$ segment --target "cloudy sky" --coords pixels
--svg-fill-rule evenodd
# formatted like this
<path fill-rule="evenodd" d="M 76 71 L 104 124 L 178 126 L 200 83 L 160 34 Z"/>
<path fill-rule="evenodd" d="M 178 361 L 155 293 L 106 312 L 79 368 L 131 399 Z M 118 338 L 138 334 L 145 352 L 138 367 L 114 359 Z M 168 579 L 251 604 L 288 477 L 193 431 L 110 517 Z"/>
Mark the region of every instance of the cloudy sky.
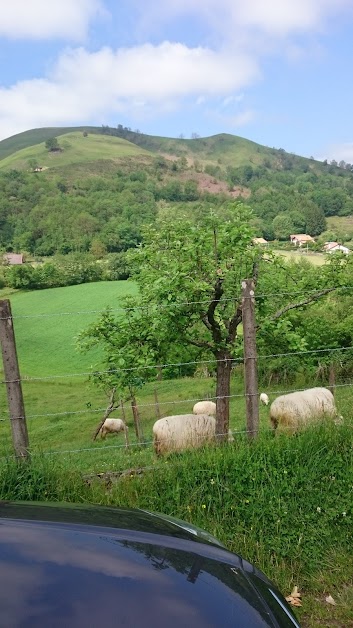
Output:
<path fill-rule="evenodd" d="M 231 133 L 298 154 L 353 162 L 353 88 L 352 55 L 353 0 L 0 0 L 0 139 L 31 128 L 43 126 L 121 124 L 152 134 L 178 137 L 182 132 L 186 138 L 193 132 L 206 136 L 222 132 Z"/>

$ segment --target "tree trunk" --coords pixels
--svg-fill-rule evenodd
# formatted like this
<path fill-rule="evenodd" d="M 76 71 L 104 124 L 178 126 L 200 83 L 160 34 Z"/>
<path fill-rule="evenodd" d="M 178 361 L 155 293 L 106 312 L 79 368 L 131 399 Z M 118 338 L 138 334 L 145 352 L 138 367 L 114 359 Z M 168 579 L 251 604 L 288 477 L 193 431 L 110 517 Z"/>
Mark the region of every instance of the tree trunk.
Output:
<path fill-rule="evenodd" d="M 132 397 L 131 404 L 133 414 L 135 430 L 137 439 L 139 443 L 143 442 L 144 436 L 143 438 L 143 433 L 141 425 L 140 420 L 137 403 L 135 396 L 132 393 Z"/>
<path fill-rule="evenodd" d="M 221 442 L 227 441 L 228 437 L 229 423 L 229 406 L 230 386 L 231 364 L 231 358 L 229 352 L 225 350 L 216 353 L 217 365 L 216 404 L 217 407 L 216 414 L 216 439 Z"/>

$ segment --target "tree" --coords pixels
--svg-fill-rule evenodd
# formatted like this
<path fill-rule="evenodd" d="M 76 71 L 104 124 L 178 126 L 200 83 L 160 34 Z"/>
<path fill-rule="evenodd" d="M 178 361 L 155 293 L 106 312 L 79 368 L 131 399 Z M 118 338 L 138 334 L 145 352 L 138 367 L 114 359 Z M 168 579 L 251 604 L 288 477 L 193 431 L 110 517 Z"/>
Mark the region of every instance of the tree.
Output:
<path fill-rule="evenodd" d="M 288 240 L 289 236 L 294 232 L 294 224 L 292 220 L 290 215 L 285 213 L 281 213 L 276 216 L 273 220 L 272 224 L 274 233 L 276 238 L 280 240 Z"/>
<path fill-rule="evenodd" d="M 55 152 L 61 150 L 57 139 L 56 137 L 51 137 L 53 138 L 48 138 L 45 143 L 45 145 L 46 149 L 50 152 Z"/>
<path fill-rule="evenodd" d="M 28 159 L 28 165 L 31 171 L 36 171 L 34 170 L 38 167 L 38 163 L 36 159 L 35 158 L 32 158 Z"/>
<path fill-rule="evenodd" d="M 321 270 L 314 268 L 310 273 L 305 265 L 292 267 L 278 257 L 272 257 L 269 251 L 264 252 L 252 244 L 253 231 L 248 225 L 253 215 L 247 206 L 236 203 L 222 207 L 218 211 L 200 212 L 199 217 L 193 221 L 184 217 L 159 220 L 156 225 L 144 228 L 143 246 L 128 253 L 132 270 L 132 276 L 139 285 L 139 296 L 126 301 L 126 315 L 115 319 L 110 315 L 103 317 L 84 334 L 91 344 L 103 346 L 106 356 L 105 366 L 115 366 L 109 374 L 111 388 L 119 386 L 134 390 L 133 376 L 141 384 L 154 374 L 153 365 L 172 362 L 176 347 L 196 347 L 202 357 L 213 355 L 216 365 L 217 433 L 225 440 L 229 424 L 230 379 L 232 360 L 241 354 L 242 340 L 239 330 L 242 320 L 242 302 L 241 283 L 244 278 L 251 278 L 258 286 L 259 294 L 269 294 L 268 298 L 261 297 L 257 303 L 257 321 L 262 333 L 266 334 L 280 324 L 280 319 L 297 308 L 302 308 L 338 287 L 341 270 L 346 262 L 332 263 Z M 301 290 L 304 297 L 292 302 L 290 296 L 290 289 L 296 294 Z M 118 372 L 122 365 L 128 368 L 127 374 Z M 294 335 L 289 327 L 289 334 Z"/>
<path fill-rule="evenodd" d="M 306 230 L 309 235 L 314 236 L 320 235 L 325 230 L 327 225 L 325 215 L 323 210 L 314 203 L 310 203 L 306 209 L 305 219 L 306 221 Z"/>

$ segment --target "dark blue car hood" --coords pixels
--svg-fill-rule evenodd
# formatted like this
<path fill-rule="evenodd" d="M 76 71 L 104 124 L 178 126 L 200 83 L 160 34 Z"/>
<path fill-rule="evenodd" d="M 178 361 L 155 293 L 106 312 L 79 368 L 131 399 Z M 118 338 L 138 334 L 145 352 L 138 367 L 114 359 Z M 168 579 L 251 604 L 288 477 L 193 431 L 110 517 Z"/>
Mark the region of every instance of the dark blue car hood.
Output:
<path fill-rule="evenodd" d="M 144 511 L 109 508 L 36 504 L 17 504 L 0 502 L 0 625 L 8 627 L 81 627 L 162 627 L 187 626 L 207 628 L 212 626 L 259 627 L 296 625 L 292 623 L 277 623 L 272 609 L 265 601 L 266 596 L 259 594 L 261 587 L 275 587 L 263 576 L 260 588 L 255 586 L 258 577 L 250 564 L 242 562 L 241 558 L 211 543 L 207 543 L 180 527 Z"/>

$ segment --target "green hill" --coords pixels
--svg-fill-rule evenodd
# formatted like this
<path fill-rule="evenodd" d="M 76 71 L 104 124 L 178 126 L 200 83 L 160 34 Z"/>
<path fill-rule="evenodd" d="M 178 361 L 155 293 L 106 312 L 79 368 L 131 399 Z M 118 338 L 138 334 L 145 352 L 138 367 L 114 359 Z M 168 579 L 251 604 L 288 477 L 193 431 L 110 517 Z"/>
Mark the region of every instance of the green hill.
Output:
<path fill-rule="evenodd" d="M 122 151 L 122 156 L 128 153 L 127 142 L 131 148 L 131 155 L 143 154 L 144 151 L 165 156 L 171 158 L 185 157 L 188 161 L 203 167 L 207 165 L 213 165 L 219 168 L 229 166 L 237 167 L 249 164 L 258 165 L 265 163 L 269 166 L 275 168 L 283 159 L 283 154 L 288 155 L 289 159 L 298 163 L 313 163 L 313 161 L 299 156 L 289 155 L 282 150 L 266 147 L 241 137 L 228 134 L 220 134 L 204 138 L 188 139 L 160 137 L 148 135 L 121 127 L 116 128 L 104 127 L 57 127 L 36 129 L 15 135 L 0 142 L 0 168 L 24 168 L 28 159 L 33 158 L 42 160 L 47 157 L 46 162 L 50 165 L 54 163 L 59 166 L 97 159 L 113 159 L 117 157 L 111 150 L 111 137 L 125 142 L 125 148 L 126 152 Z M 62 154 L 46 155 L 44 144 L 46 140 L 53 137 L 60 138 L 59 144 L 65 149 Z M 84 151 L 75 143 L 81 138 L 86 130 L 90 142 L 86 142 Z M 67 142 L 74 142 L 75 146 L 65 148 Z M 91 152 L 91 144 L 95 146 Z M 77 155 L 73 154 L 77 148 Z M 318 167 L 320 162 L 315 162 Z"/>
<path fill-rule="evenodd" d="M 327 164 L 288 153 L 282 149 L 269 148 L 243 138 L 227 134 L 191 139 L 151 136 L 119 126 L 34 129 L 0 142 L 0 247 L 7 250 L 26 251 L 35 256 L 90 252 L 97 255 L 123 253 L 140 242 L 144 225 L 153 223 L 161 212 L 192 214 L 212 205 L 216 207 L 235 199 L 245 200 L 253 210 L 255 235 L 271 240 L 287 241 L 291 233 L 306 233 L 317 238 L 329 228 L 326 239 L 337 239 L 349 243 L 353 237 L 352 230 L 341 232 L 339 223 L 328 225 L 328 219 L 335 217 L 340 220 L 353 215 L 353 179 L 351 166 L 338 167 L 336 163 Z M 45 146 L 45 140 L 57 137 L 60 150 L 49 151 Z"/>
<path fill-rule="evenodd" d="M 45 127 L 30 130 L 20 133 L 5 139 L 0 142 L 0 160 L 1 160 L 17 151 L 43 142 L 52 137 L 57 137 L 67 133 L 84 131 L 91 132 L 96 132 L 100 127 Z"/>
<path fill-rule="evenodd" d="M 18 150 L 0 160 L 0 169 L 28 169 L 29 160 L 34 160 L 44 169 L 55 167 L 56 168 L 89 162 L 93 162 L 102 159 L 115 161 L 124 157 L 143 155 L 148 155 L 147 151 L 121 138 L 103 135 L 93 134 L 88 134 L 85 137 L 82 132 L 76 131 L 67 133 L 61 134 L 59 144 L 61 151 L 49 151 L 45 146 L 45 142 L 37 143 Z"/>

